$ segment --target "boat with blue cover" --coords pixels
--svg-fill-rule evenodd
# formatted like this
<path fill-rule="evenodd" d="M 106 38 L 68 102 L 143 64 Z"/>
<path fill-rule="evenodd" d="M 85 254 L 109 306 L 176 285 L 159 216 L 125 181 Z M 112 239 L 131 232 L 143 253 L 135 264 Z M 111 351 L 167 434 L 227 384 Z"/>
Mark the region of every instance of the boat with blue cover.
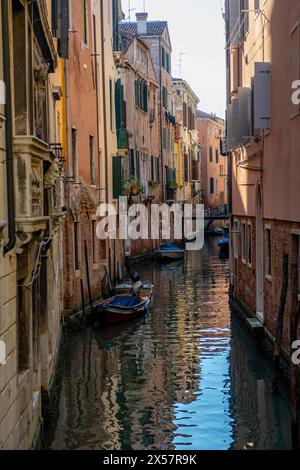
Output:
<path fill-rule="evenodd" d="M 125 322 L 137 317 L 138 316 L 147 312 L 149 308 L 152 296 L 153 295 L 146 296 L 138 295 L 135 294 L 131 295 L 118 295 L 111 298 L 107 300 L 102 302 L 98 307 L 98 311 L 100 316 L 100 320 L 108 323 L 112 323 Z"/>
<path fill-rule="evenodd" d="M 221 252 L 225 252 L 229 251 L 230 245 L 230 241 L 229 230 L 227 229 L 223 238 L 219 241 L 218 245 L 220 249 Z"/>
<path fill-rule="evenodd" d="M 155 251 L 155 257 L 161 260 L 177 260 L 183 258 L 184 258 L 186 251 L 180 247 L 180 246 L 175 243 L 171 242 L 168 242 L 161 245 L 160 249 Z"/>

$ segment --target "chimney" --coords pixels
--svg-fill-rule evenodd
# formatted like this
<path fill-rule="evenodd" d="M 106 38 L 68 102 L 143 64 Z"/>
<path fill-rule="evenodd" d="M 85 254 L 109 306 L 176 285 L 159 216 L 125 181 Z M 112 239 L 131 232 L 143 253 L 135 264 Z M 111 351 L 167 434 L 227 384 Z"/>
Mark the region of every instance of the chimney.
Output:
<path fill-rule="evenodd" d="M 137 32 L 138 36 L 145 35 L 147 34 L 147 25 L 148 13 L 144 12 L 142 13 L 136 13 L 137 27 Z"/>

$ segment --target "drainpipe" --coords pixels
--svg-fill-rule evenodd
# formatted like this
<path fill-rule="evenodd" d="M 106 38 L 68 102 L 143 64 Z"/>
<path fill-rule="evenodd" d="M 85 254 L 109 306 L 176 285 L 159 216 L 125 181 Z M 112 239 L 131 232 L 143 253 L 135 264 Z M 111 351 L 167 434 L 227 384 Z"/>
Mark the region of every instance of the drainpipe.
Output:
<path fill-rule="evenodd" d="M 6 103 L 5 107 L 6 123 L 5 128 L 7 165 L 7 199 L 8 221 L 8 231 L 9 239 L 7 244 L 4 248 L 4 255 L 10 252 L 15 246 L 16 242 L 15 217 L 15 207 L 14 184 L 13 152 L 13 139 L 12 118 L 13 120 L 12 111 L 12 95 L 10 75 L 10 52 L 9 47 L 10 43 L 9 38 L 9 13 L 8 0 L 2 0 L 2 20 L 3 42 L 3 56 L 4 76 L 4 80 L 6 88 Z"/>

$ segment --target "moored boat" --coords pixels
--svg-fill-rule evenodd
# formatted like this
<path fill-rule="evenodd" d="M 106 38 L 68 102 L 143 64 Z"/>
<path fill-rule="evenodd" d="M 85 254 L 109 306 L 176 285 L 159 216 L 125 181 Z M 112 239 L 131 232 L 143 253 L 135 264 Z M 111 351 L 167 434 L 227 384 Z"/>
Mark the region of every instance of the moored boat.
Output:
<path fill-rule="evenodd" d="M 225 252 L 229 251 L 230 245 L 229 229 L 228 231 L 227 229 L 224 236 L 225 237 L 221 239 L 218 244 L 219 247 L 221 252 Z"/>
<path fill-rule="evenodd" d="M 152 295 L 147 296 L 143 296 L 143 293 L 137 295 L 117 295 L 105 301 L 98 305 L 97 310 L 100 322 L 113 323 L 126 322 L 139 316 L 147 312 L 150 306 Z"/>
<path fill-rule="evenodd" d="M 157 259 L 169 261 L 167 260 L 176 260 L 184 258 L 186 252 L 185 250 L 181 248 L 175 243 L 168 242 L 161 245 L 160 249 L 155 251 L 155 256 Z"/>

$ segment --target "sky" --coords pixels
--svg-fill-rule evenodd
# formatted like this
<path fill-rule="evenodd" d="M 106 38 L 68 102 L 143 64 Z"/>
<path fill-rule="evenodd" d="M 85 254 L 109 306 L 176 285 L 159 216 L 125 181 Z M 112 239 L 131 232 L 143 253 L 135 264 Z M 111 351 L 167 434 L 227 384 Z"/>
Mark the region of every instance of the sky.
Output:
<path fill-rule="evenodd" d="M 149 16 L 149 20 L 168 20 L 169 27 L 173 50 L 172 61 L 172 75 L 180 78 L 179 53 L 186 53 L 182 56 L 182 78 L 188 82 L 200 100 L 199 108 L 204 111 L 215 113 L 221 117 L 225 116 L 226 88 L 225 55 L 225 28 L 221 6 L 225 2 L 222 0 L 122 0 L 123 10 L 127 19 L 129 6 L 134 9 L 131 13 L 131 20 L 135 22 L 135 12 L 144 11 L 144 2 Z"/>

